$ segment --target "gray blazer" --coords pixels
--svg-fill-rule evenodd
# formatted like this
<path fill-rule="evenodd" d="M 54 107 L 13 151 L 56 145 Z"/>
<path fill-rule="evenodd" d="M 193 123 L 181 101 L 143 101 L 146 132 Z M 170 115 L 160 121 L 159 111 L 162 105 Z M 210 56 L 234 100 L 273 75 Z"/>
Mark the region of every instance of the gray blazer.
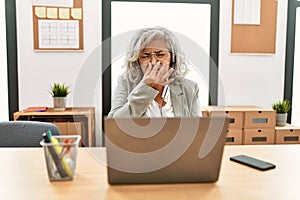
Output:
<path fill-rule="evenodd" d="M 142 81 L 136 83 L 132 83 L 128 78 L 128 75 L 124 74 L 118 78 L 118 83 L 116 88 L 112 97 L 112 104 L 110 114 L 109 112 L 108 117 L 146 117 L 146 111 L 148 106 L 154 99 L 159 92 Z M 198 99 L 199 89 L 197 83 L 187 79 L 179 79 L 181 80 L 176 80 L 169 84 L 171 100 L 174 112 L 174 117 L 196 117 L 201 116 L 199 97 Z"/>

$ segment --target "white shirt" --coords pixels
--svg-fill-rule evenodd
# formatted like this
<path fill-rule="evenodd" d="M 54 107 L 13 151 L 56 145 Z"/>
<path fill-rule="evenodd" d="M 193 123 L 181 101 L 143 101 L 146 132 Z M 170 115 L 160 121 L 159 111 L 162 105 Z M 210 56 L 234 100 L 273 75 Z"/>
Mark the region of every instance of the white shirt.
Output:
<path fill-rule="evenodd" d="M 151 102 L 147 109 L 146 114 L 149 117 L 174 117 L 174 113 L 170 96 L 170 90 L 168 86 L 165 86 L 164 88 L 162 97 L 166 104 L 162 107 L 154 100 Z"/>

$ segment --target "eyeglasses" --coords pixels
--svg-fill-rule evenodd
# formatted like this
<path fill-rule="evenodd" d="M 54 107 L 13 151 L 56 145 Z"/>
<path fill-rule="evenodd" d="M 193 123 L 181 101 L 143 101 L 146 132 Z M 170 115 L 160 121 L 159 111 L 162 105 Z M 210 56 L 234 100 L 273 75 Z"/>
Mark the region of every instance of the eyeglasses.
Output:
<path fill-rule="evenodd" d="M 168 58 L 169 54 L 169 51 L 157 51 L 159 52 L 148 53 L 144 53 L 139 56 L 140 61 L 143 62 L 147 62 L 151 60 L 152 59 L 152 55 L 154 55 L 155 59 L 159 60 L 160 61 L 164 60 L 164 59 Z"/>

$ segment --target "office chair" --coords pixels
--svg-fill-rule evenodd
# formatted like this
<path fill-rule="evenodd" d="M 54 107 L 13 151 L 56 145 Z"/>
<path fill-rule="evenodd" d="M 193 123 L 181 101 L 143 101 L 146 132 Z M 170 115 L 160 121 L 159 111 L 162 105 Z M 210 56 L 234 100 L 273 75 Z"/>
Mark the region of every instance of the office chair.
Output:
<path fill-rule="evenodd" d="M 41 147 L 40 142 L 43 138 L 42 139 L 42 134 L 50 129 L 52 133 L 52 135 L 60 135 L 60 132 L 57 126 L 53 124 L 45 122 L 31 121 L 2 121 L 4 122 L 0 122 L 0 147 Z"/>

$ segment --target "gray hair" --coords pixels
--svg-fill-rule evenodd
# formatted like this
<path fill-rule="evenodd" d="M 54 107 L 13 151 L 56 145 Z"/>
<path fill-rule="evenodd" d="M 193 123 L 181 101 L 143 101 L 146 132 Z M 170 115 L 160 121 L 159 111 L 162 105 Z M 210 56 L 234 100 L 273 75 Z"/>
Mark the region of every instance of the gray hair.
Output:
<path fill-rule="evenodd" d="M 139 30 L 132 39 L 127 50 L 125 61 L 125 65 L 130 81 L 137 82 L 141 80 L 143 76 L 143 73 L 139 65 L 138 61 L 140 53 L 149 43 L 155 39 L 164 39 L 166 42 L 170 52 L 172 53 L 172 62 L 175 61 L 174 70 L 173 74 L 171 76 L 176 79 L 182 78 L 186 75 L 187 71 L 187 65 L 184 54 L 180 48 L 177 39 L 174 34 L 165 28 L 161 27 L 155 27 L 153 28 L 147 28 Z"/>

